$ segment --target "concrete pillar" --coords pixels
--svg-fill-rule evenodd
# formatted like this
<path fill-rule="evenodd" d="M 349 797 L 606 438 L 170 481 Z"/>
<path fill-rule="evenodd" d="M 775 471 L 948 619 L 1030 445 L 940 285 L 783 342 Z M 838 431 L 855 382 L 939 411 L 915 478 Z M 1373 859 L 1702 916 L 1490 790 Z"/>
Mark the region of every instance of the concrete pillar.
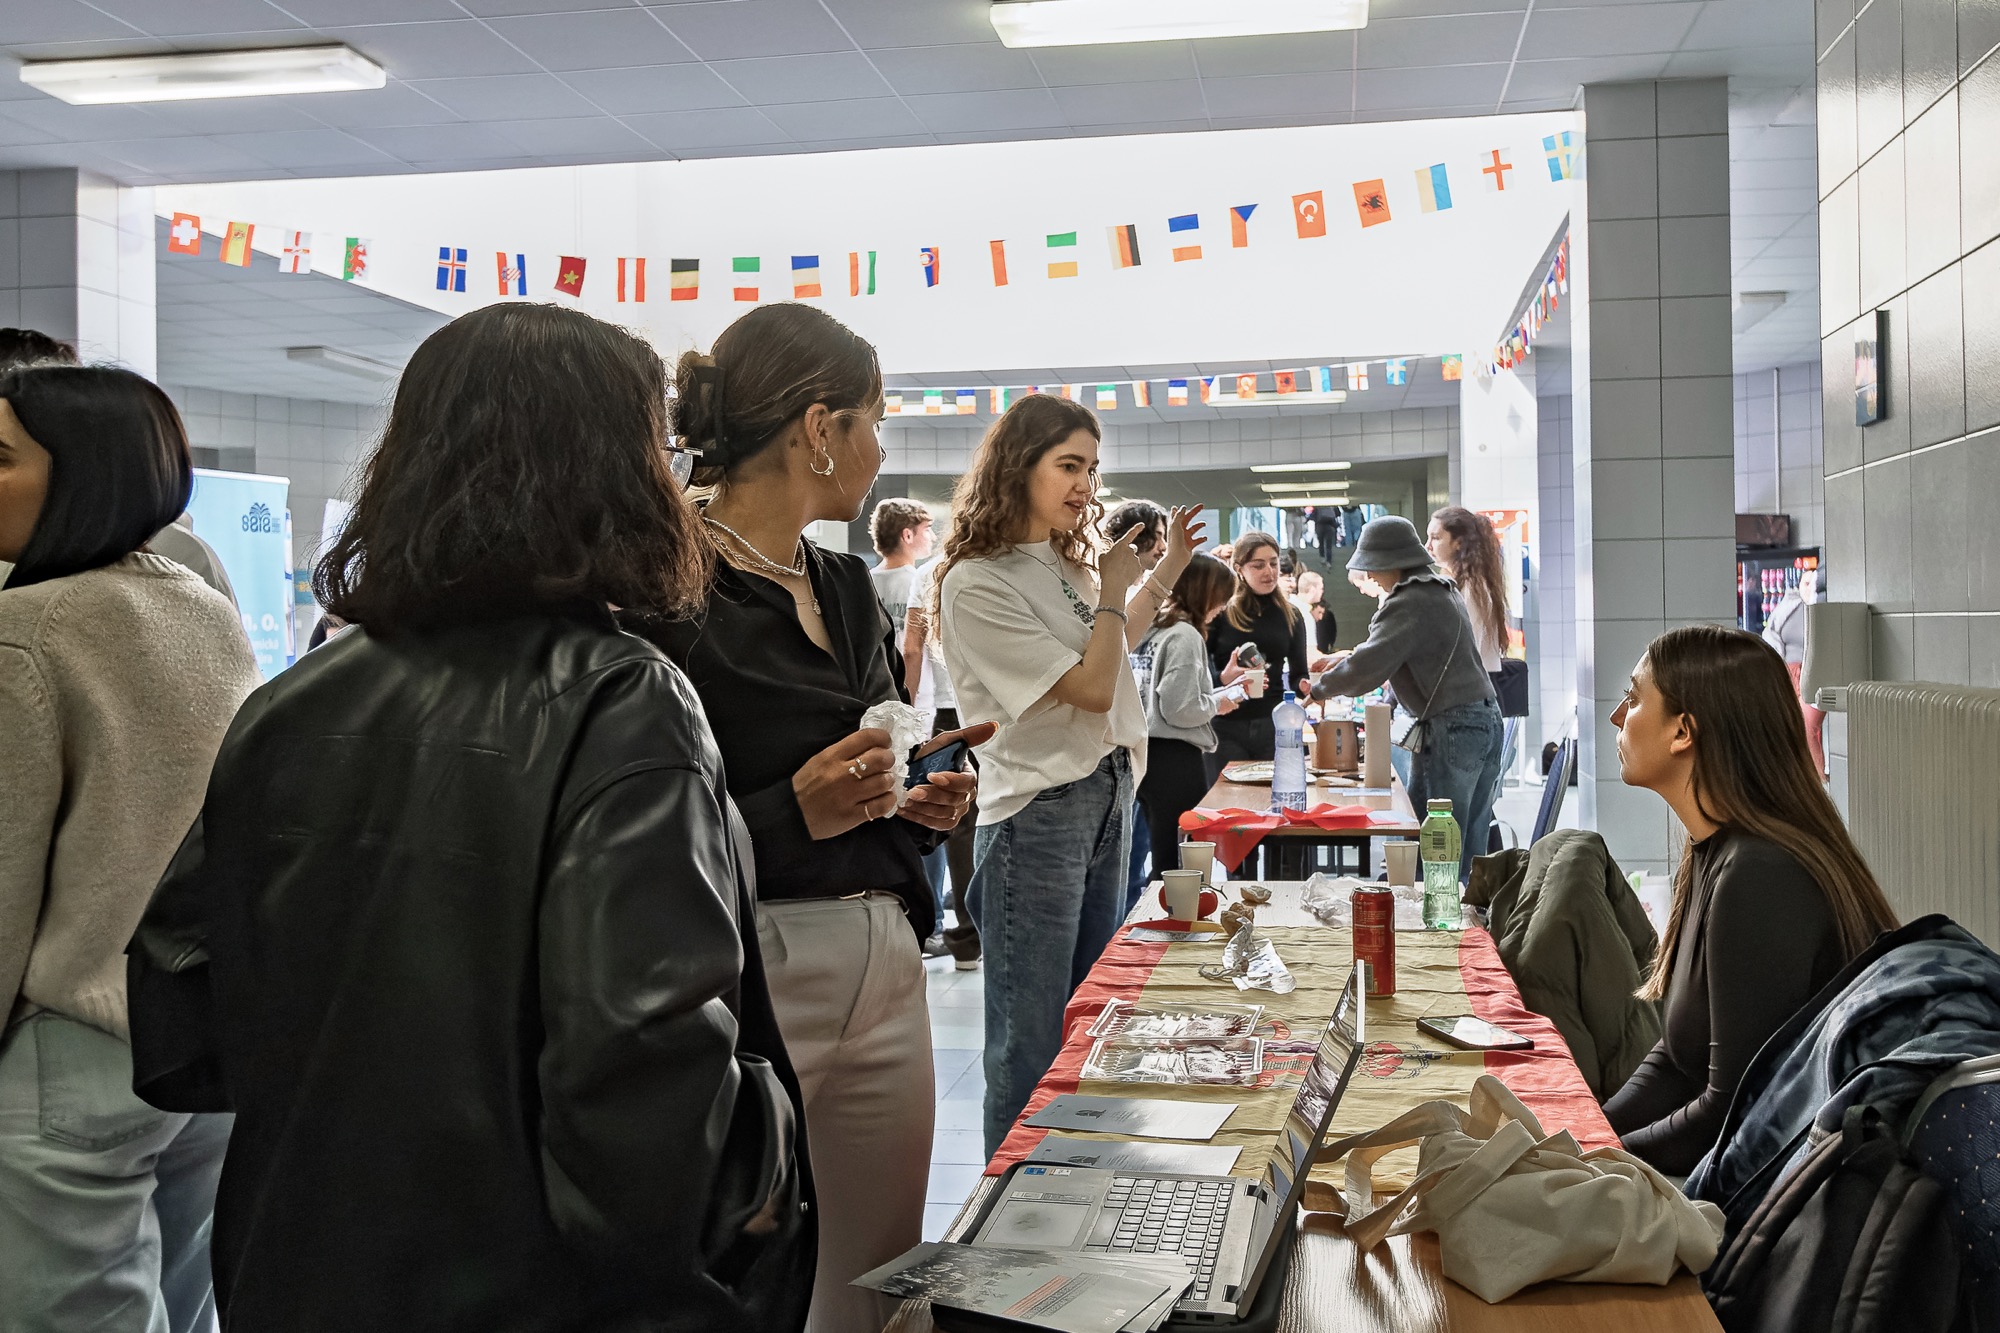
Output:
<path fill-rule="evenodd" d="M 1607 721 L 1648 641 L 1667 628 L 1698 622 L 1734 623 L 1733 429 L 1727 84 L 1723 78 L 1591 85 L 1584 87 L 1585 166 L 1573 241 L 1573 442 L 1581 823 L 1602 833 L 1625 869 L 1666 870 L 1676 852 L 1677 831 L 1661 798 L 1620 782 L 1613 729 Z"/>
<path fill-rule="evenodd" d="M 128 188 L 86 171 L 67 169 L 0 170 L 0 325 L 33 328 L 74 343 L 85 361 L 119 364 L 151 378 L 157 374 L 153 192 L 148 188 Z"/>

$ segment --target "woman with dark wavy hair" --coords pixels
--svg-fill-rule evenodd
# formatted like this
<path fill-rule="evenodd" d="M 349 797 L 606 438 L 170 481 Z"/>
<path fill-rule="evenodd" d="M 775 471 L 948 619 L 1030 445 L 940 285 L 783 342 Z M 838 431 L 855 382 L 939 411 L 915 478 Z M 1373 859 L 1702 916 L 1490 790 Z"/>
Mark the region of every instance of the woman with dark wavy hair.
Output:
<path fill-rule="evenodd" d="M 1782 659 L 1757 636 L 1732 628 L 1693 626 L 1668 631 L 1650 643 L 1613 715 L 1622 781 L 1660 794 L 1689 836 L 1676 871 L 1667 927 L 1640 996 L 1664 1003 L 1664 1036 L 1605 1107 L 1606 1116 L 1628 1150 L 1670 1175 L 1686 1175 L 1713 1146 L 1748 1065 L 1766 1039 L 1897 919 L 1821 782 L 1807 745 L 1801 712 Z"/>
<path fill-rule="evenodd" d="M 158 889 L 128 952 L 136 1090 L 158 1108 L 237 1113 L 215 1216 L 214 1271 L 225 1327 L 797 1330 L 803 1323 L 815 1237 L 810 1176 L 799 1156 L 799 1096 L 764 986 L 748 865 L 714 740 L 687 678 L 654 647 L 617 629 L 612 606 L 677 614 L 700 594 L 708 549 L 668 467 L 665 368 L 644 340 L 569 308 L 496 304 L 452 321 L 411 357 L 348 525 L 315 572 L 323 602 L 351 627 L 250 696 L 224 742 L 198 818 Z"/>
<path fill-rule="evenodd" d="M 1113 935 L 1125 901 L 1135 784 L 1143 777 L 1148 727 L 1128 657 L 1191 557 L 1201 531 L 1191 508 L 1176 509 L 1168 521 L 1167 553 L 1130 602 L 1126 595 L 1141 578 L 1137 523 L 1097 556 L 1091 539 L 1102 511 L 1096 496 L 1100 431 L 1094 415 L 1074 402 L 1036 393 L 1018 401 L 990 428 L 955 491 L 953 523 L 936 579 L 940 639 L 959 696 L 961 720 L 998 723 L 1000 732 L 982 754 L 982 783 L 970 904 L 985 948 L 985 1144 L 990 1157 L 1061 1048 L 1063 1007 Z"/>

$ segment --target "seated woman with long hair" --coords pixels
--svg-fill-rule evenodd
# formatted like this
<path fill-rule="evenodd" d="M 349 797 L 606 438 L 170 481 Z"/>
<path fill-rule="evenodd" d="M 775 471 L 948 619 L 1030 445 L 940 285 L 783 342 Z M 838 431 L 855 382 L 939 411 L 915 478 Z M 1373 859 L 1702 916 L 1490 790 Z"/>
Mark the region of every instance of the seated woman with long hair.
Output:
<path fill-rule="evenodd" d="M 1766 1039 L 1896 918 L 1817 776 L 1806 742 L 1802 717 L 1782 659 L 1758 637 L 1736 629 L 1697 625 L 1668 631 L 1650 643 L 1613 715 L 1623 782 L 1661 794 L 1690 839 L 1676 871 L 1668 925 L 1640 996 L 1664 1002 L 1664 1036 L 1604 1109 L 1627 1149 L 1670 1175 L 1686 1175 L 1712 1147 L 1746 1068 Z"/>

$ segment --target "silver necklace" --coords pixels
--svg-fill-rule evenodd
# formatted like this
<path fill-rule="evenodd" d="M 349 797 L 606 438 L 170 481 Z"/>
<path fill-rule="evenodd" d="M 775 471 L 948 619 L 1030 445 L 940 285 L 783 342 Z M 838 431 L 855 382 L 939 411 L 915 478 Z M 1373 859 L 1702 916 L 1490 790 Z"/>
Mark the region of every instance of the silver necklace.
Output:
<path fill-rule="evenodd" d="M 735 542 L 761 572 L 783 578 L 787 577 L 806 579 L 811 608 L 815 614 L 820 614 L 820 606 L 816 593 L 812 589 L 806 566 L 805 544 L 802 536 L 795 550 L 795 560 L 792 566 L 782 565 L 766 556 L 734 529 L 703 514 L 703 523 L 726 534 Z"/>

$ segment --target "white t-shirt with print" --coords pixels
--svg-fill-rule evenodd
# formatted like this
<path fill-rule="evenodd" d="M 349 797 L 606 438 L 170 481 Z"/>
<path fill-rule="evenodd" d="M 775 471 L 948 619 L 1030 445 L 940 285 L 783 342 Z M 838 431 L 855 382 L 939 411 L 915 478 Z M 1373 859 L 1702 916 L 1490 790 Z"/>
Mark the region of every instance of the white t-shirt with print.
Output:
<path fill-rule="evenodd" d="M 997 824 L 1015 815 L 1041 791 L 1087 777 L 1114 747 L 1130 749 L 1135 784 L 1143 775 L 1147 735 L 1144 708 L 1126 656 L 1121 650 L 1111 711 L 1092 714 L 1047 697 L 1055 681 L 1081 661 L 1092 631 L 1088 610 L 1098 602 L 1095 576 L 1059 558 L 1047 543 L 1024 543 L 997 557 L 959 562 L 945 576 L 941 607 L 943 650 L 958 697 L 961 726 L 994 720 L 1000 727 L 994 739 L 980 749 L 979 825 Z"/>

